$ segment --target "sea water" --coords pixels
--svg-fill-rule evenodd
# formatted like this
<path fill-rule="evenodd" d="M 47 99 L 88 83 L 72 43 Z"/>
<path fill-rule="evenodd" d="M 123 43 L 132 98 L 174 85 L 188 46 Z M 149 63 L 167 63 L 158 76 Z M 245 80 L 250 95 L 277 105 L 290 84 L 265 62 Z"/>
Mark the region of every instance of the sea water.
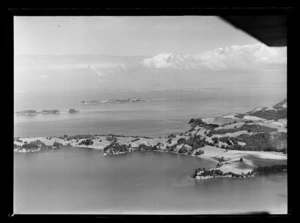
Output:
<path fill-rule="evenodd" d="M 172 133 L 179 133 L 189 129 L 188 121 L 192 118 L 210 117 L 213 116 L 239 112 L 246 112 L 257 107 L 274 105 L 286 97 L 286 88 L 270 87 L 269 88 L 211 89 L 200 90 L 162 91 L 136 92 L 100 92 L 95 91 L 87 93 L 76 92 L 72 93 L 63 93 L 15 94 L 14 110 L 17 111 L 28 109 L 34 109 L 38 111 L 45 109 L 59 109 L 62 113 L 58 115 L 14 116 L 14 137 L 20 137 L 57 136 L 65 134 L 69 135 L 82 134 L 112 134 L 129 135 L 150 136 L 154 137 L 165 136 Z M 139 103 L 84 105 L 80 102 L 83 100 L 107 100 L 116 99 L 137 98 L 150 98 L 151 101 Z M 79 114 L 69 114 L 68 109 L 73 108 L 80 110 Z"/>
<path fill-rule="evenodd" d="M 89 214 L 234 214 L 266 211 L 270 213 L 287 213 L 287 174 L 280 174 L 243 179 L 218 178 L 203 180 L 196 180 L 191 177 L 196 167 L 215 167 L 215 162 L 208 160 L 177 154 L 171 154 L 159 152 L 138 152 L 109 157 L 102 155 L 102 151 L 84 148 L 64 148 L 64 149 L 24 154 L 16 153 L 14 159 L 14 213 L 36 213 L 45 214 L 56 213 Z"/>

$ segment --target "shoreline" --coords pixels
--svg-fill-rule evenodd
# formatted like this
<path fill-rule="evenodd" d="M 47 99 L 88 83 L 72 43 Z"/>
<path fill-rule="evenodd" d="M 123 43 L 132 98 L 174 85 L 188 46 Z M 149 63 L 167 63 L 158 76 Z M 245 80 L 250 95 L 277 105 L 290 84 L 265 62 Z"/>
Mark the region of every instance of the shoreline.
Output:
<path fill-rule="evenodd" d="M 258 168 L 265 167 L 264 171 L 284 171 L 287 163 L 287 129 L 286 106 L 286 99 L 269 109 L 256 108 L 251 111 L 244 114 L 226 114 L 222 116 L 191 119 L 189 123 L 191 128 L 185 132 L 159 137 L 133 136 L 117 135 L 110 134 L 106 135 L 82 135 L 50 137 L 18 137 L 14 139 L 14 152 L 36 152 L 49 149 L 58 149 L 62 147 L 83 147 L 103 150 L 103 155 L 115 155 L 138 151 L 155 151 L 182 154 L 212 160 L 216 162 L 216 167 L 206 170 L 200 169 L 196 169 L 194 175 L 194 179 L 207 179 L 215 177 L 253 177 L 256 173 Z M 272 170 L 271 166 L 276 166 Z"/>

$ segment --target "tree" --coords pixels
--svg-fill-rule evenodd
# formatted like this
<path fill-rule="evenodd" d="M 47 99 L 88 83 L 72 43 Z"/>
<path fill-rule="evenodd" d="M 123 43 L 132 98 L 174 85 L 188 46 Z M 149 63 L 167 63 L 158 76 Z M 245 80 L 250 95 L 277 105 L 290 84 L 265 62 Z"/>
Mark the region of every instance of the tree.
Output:
<path fill-rule="evenodd" d="M 180 138 L 179 140 L 178 138 L 177 144 L 180 144 L 178 145 L 183 144 L 186 142 L 186 139 L 184 138 Z"/>
<path fill-rule="evenodd" d="M 62 146 L 62 144 L 56 141 L 53 143 L 53 147 L 58 148 Z"/>
<path fill-rule="evenodd" d="M 93 145 L 93 143 L 94 143 L 92 139 L 85 139 L 87 140 L 83 140 L 78 144 L 81 145 L 87 145 L 85 146 Z"/>
<path fill-rule="evenodd" d="M 188 151 L 184 146 L 177 152 L 180 153 L 187 153 Z"/>
<path fill-rule="evenodd" d="M 79 111 L 74 109 L 70 109 L 69 112 L 70 113 L 78 113 Z"/>
<path fill-rule="evenodd" d="M 27 150 L 36 149 L 40 148 L 39 147 L 39 146 L 33 143 L 27 143 L 29 144 L 25 144 L 21 147 Z"/>
<path fill-rule="evenodd" d="M 240 162 L 243 162 L 243 158 L 240 158 Z"/>
<path fill-rule="evenodd" d="M 200 155 L 204 154 L 204 151 L 203 150 L 199 150 L 197 151 L 196 151 L 194 155 Z"/>

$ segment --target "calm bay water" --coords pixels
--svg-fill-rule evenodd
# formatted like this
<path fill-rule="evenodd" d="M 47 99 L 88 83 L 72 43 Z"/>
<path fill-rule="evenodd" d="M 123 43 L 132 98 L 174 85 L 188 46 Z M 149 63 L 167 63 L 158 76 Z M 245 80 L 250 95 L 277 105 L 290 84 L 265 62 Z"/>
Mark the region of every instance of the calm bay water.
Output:
<path fill-rule="evenodd" d="M 287 191 L 286 184 L 287 178 L 286 174 L 282 174 L 244 179 L 231 179 L 221 178 L 198 181 L 190 177 L 196 167 L 214 167 L 215 162 L 177 154 L 171 154 L 156 152 L 139 152 L 117 156 L 109 157 L 102 156 L 102 151 L 84 148 L 65 149 L 28 154 L 15 154 L 14 169 L 15 173 L 14 192 L 14 213 L 67 213 L 114 214 L 127 213 L 196 214 L 229 213 L 241 213 L 256 211 L 267 211 L 271 213 L 287 213 Z"/>

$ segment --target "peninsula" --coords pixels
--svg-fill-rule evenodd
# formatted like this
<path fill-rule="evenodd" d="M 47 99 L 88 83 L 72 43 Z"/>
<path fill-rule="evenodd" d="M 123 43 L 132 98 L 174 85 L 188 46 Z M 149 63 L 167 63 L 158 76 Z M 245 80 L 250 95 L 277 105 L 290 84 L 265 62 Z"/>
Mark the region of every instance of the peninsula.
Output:
<path fill-rule="evenodd" d="M 261 174 L 287 171 L 287 99 L 271 107 L 258 108 L 243 114 L 232 114 L 216 117 L 191 119 L 189 123 L 191 127 L 188 131 L 177 134 L 173 134 L 163 137 L 154 138 L 143 136 L 101 135 L 82 135 L 70 136 L 66 135 L 57 137 L 14 138 L 14 152 L 36 152 L 49 149 L 58 149 L 62 147 L 85 147 L 103 150 L 103 155 L 108 156 L 138 151 L 147 151 L 168 152 L 188 155 L 200 158 L 213 160 L 216 164 L 215 168 L 208 169 L 202 168 L 191 170 L 192 176 L 196 179 L 205 179 L 215 177 L 237 177 L 239 178 L 252 177 L 257 174 Z"/>

